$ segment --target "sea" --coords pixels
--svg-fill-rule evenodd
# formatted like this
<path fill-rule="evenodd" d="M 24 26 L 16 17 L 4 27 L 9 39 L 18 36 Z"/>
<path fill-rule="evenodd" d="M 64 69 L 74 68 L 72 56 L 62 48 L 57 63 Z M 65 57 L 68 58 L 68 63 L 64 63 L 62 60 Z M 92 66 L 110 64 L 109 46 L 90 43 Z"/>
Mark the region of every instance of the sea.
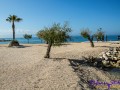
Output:
<path fill-rule="evenodd" d="M 76 42 L 76 43 L 88 41 L 88 40 L 80 36 L 70 36 L 72 37 L 68 40 L 66 41 L 69 42 Z M 45 41 L 36 37 L 31 37 L 33 38 L 29 40 L 29 43 L 32 44 L 40 44 L 45 43 Z M 117 39 L 118 35 L 108 35 L 107 38 L 108 41 L 118 41 L 118 37 Z M 20 44 L 27 44 L 28 42 L 26 39 L 22 38 L 16 38 L 16 40 L 18 40 Z M 0 38 L 0 40 L 4 40 L 2 39 L 7 40 L 12 40 L 12 38 Z M 0 44 L 8 44 L 11 42 L 9 41 L 5 42 L 0 42 Z M 94 41 L 96 41 L 95 38 Z"/>

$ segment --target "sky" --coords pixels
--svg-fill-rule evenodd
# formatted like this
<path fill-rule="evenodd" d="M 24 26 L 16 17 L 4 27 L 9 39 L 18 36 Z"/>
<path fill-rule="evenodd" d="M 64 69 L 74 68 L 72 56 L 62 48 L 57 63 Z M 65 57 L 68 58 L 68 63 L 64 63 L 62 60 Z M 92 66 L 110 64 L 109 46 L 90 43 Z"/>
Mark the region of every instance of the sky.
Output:
<path fill-rule="evenodd" d="M 7 22 L 6 23 L 6 18 L 10 15 L 16 15 L 24 20 L 22 20 L 22 21 L 18 23 L 18 22 L 15 23 L 16 29 L 16 37 L 23 37 L 23 34 L 28 33 L 26 34 L 31 34 L 34 36 L 35 36 L 37 32 L 45 27 L 49 27 L 54 23 L 59 23 L 63 24 L 66 21 L 70 22 L 69 23 L 69 25 L 72 29 L 72 31 L 70 35 L 80 35 L 80 30 L 82 30 L 84 28 L 88 28 L 90 29 L 92 33 L 94 33 L 100 28 L 108 35 L 120 35 L 120 0 L 0 0 L 0 38 L 12 37 L 12 32 L 11 23 Z"/>

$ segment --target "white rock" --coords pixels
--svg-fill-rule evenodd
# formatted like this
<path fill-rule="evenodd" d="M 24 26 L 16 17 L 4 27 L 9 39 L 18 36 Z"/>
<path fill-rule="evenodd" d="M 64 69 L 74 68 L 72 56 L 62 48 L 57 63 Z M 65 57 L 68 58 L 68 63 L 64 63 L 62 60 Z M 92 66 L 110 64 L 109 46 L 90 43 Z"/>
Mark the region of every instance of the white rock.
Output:
<path fill-rule="evenodd" d="M 104 60 L 101 62 L 105 65 L 109 63 L 108 61 Z"/>
<path fill-rule="evenodd" d="M 110 53 L 109 52 L 106 53 L 109 57 Z"/>
<path fill-rule="evenodd" d="M 106 54 L 103 54 L 103 58 L 106 60 L 108 60 L 108 58 Z"/>
<path fill-rule="evenodd" d="M 105 52 L 102 52 L 102 54 L 105 54 Z"/>
<path fill-rule="evenodd" d="M 117 57 L 112 57 L 115 59 L 113 60 L 118 60 Z"/>

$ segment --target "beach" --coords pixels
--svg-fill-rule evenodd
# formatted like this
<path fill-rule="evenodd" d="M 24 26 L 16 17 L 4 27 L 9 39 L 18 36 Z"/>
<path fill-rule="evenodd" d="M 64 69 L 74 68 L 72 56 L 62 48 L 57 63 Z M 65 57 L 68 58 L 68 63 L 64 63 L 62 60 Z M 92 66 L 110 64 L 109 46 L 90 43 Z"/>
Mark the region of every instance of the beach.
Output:
<path fill-rule="evenodd" d="M 50 59 L 44 59 L 44 56 L 46 52 L 47 46 L 46 44 L 23 44 L 23 47 L 19 48 L 13 47 L 8 47 L 8 44 L 0 45 L 0 90 L 81 90 L 79 85 L 78 84 L 79 78 L 70 65 L 70 64 L 69 60 L 78 60 L 82 58 L 82 56 L 87 56 L 91 55 L 93 56 L 97 56 L 102 52 L 108 50 L 112 45 L 112 47 L 119 46 L 120 44 L 115 44 L 104 42 L 95 42 L 95 46 L 93 49 L 88 42 L 83 42 L 79 43 L 68 43 L 62 46 L 58 47 L 53 47 L 52 46 Z M 104 77 L 104 75 L 103 75 L 98 72 L 97 73 L 100 78 L 99 74 L 100 76 L 101 74 L 103 79 Z M 110 81 L 109 77 L 105 76 L 106 80 Z"/>

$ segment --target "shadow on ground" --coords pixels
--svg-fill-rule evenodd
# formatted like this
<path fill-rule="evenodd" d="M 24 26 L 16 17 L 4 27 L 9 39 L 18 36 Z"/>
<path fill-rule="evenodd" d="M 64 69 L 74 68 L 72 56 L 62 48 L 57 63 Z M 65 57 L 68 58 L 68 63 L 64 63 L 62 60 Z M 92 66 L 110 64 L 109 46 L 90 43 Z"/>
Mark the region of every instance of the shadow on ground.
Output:
<path fill-rule="evenodd" d="M 97 47 L 101 47 L 110 48 L 110 46 L 94 46 Z"/>

